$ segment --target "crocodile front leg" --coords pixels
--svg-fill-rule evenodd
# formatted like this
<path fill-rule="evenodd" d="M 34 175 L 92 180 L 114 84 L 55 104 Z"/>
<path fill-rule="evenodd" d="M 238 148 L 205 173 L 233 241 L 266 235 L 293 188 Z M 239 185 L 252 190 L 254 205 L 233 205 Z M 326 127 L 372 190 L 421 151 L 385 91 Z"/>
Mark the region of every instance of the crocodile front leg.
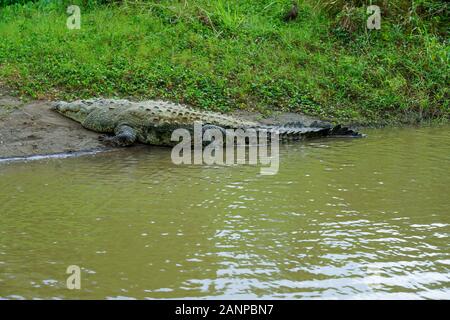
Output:
<path fill-rule="evenodd" d="M 101 136 L 100 139 L 101 140 L 105 142 L 114 146 L 125 147 L 125 146 L 129 146 L 135 143 L 137 139 L 136 133 L 134 129 L 131 127 L 127 125 L 121 125 L 115 129 L 115 136 L 110 137 L 108 136 Z"/>

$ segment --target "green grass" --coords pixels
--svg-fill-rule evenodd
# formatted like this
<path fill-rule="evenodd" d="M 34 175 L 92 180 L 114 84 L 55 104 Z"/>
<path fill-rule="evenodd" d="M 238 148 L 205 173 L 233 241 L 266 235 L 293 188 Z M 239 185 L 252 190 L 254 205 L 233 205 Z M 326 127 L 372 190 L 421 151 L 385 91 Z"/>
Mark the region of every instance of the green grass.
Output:
<path fill-rule="evenodd" d="M 283 14 L 290 6 L 290 0 L 201 0 L 126 2 L 120 4 L 98 5 L 93 1 L 69 1 L 81 5 L 82 19 L 80 31 L 66 29 L 66 3 L 47 0 L 0 8 L 0 83 L 22 96 L 30 96 L 34 98 L 73 99 L 101 96 L 109 97 L 160 98 L 186 103 L 201 109 L 229 112 L 236 109 L 256 110 L 265 113 L 280 111 L 301 112 L 334 120 L 367 123 L 414 121 L 441 118 L 448 119 L 450 112 L 448 101 L 449 47 L 445 35 L 432 33 L 425 27 L 411 29 L 393 21 L 383 21 L 382 29 L 376 32 L 360 31 L 351 33 L 340 28 L 335 19 L 310 2 L 301 2 L 299 16 L 295 22 L 285 23 L 282 19 Z"/>

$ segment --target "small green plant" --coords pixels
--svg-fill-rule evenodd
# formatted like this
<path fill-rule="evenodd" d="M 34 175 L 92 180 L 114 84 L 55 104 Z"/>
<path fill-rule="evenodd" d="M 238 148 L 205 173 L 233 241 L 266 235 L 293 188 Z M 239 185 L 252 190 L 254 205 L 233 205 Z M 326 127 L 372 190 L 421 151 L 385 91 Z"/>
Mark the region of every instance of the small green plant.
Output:
<path fill-rule="evenodd" d="M 367 16 L 363 2 L 354 1 L 343 11 L 344 5 L 335 13 L 325 9 L 325 2 L 299 1 L 299 17 L 293 21 L 283 22 L 283 14 L 293 5 L 291 0 L 258 0 L 125 1 L 121 2 L 70 0 L 82 8 L 81 30 L 69 30 L 66 26 L 66 1 L 41 1 L 5 6 L 0 11 L 0 83 L 14 89 L 18 95 L 51 99 L 77 99 L 98 96 L 133 97 L 137 99 L 159 98 L 182 102 L 201 109 L 229 112 L 237 109 L 258 110 L 265 114 L 284 111 L 301 112 L 335 120 L 368 123 L 401 121 L 408 119 L 449 118 L 448 100 L 449 48 L 447 38 L 434 28 L 426 13 L 442 9 L 436 1 L 416 1 L 413 12 L 401 2 L 389 1 L 389 8 L 382 7 L 383 20 L 381 31 L 365 30 Z M 395 15 L 405 10 L 421 21 L 407 24 Z M 438 14 L 443 22 L 446 14 Z M 394 2 L 404 9 L 393 7 Z"/>

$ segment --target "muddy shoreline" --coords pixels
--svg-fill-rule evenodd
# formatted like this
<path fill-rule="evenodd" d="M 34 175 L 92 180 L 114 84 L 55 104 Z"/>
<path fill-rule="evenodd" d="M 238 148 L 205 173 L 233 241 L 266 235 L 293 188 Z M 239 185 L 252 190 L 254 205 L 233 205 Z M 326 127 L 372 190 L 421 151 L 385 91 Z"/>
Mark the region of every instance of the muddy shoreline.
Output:
<path fill-rule="evenodd" d="M 106 148 L 98 139 L 98 134 L 84 129 L 77 123 L 69 120 L 51 110 L 49 101 L 33 101 L 25 103 L 14 97 L 3 95 L 0 98 L 0 158 L 26 157 L 38 155 L 43 155 L 105 149 Z"/>
<path fill-rule="evenodd" d="M 98 139 L 99 134 L 85 129 L 79 124 L 51 110 L 51 101 L 37 101 L 23 102 L 17 98 L 0 92 L 0 159 L 17 158 L 25 158 L 35 156 L 66 154 L 74 154 L 82 152 L 98 152 L 111 150 L 111 147 L 104 144 Z M 300 122 L 308 124 L 318 119 L 294 113 L 280 113 L 264 119 L 260 113 L 239 111 L 232 114 L 245 119 L 268 124 L 280 124 L 292 122 Z"/>

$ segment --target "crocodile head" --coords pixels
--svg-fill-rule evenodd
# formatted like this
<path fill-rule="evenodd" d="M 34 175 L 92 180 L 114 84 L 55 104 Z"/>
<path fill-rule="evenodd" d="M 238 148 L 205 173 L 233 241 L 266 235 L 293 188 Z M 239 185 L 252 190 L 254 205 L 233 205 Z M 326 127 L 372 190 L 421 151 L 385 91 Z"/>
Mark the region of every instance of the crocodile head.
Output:
<path fill-rule="evenodd" d="M 61 101 L 53 104 L 52 109 L 63 115 L 80 123 L 82 123 L 87 117 L 95 108 L 89 104 L 83 101 L 65 102 Z"/>

